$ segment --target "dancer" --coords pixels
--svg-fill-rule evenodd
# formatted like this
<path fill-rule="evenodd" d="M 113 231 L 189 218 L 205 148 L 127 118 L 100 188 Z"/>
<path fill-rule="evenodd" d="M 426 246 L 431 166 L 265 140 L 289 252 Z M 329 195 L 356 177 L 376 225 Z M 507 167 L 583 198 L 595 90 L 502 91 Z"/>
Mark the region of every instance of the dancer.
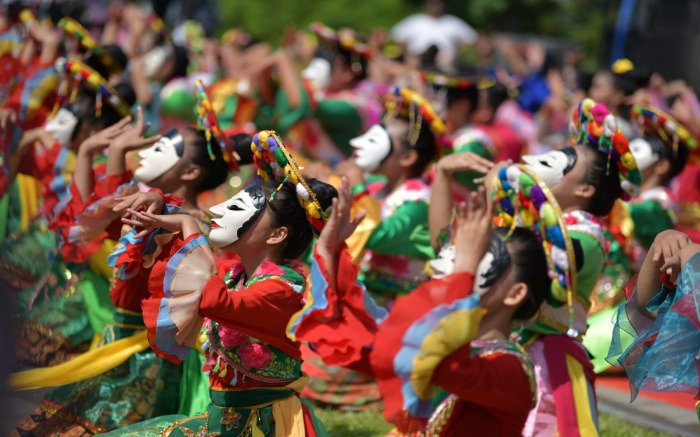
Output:
<path fill-rule="evenodd" d="M 164 417 L 113 432 L 112 435 L 146 435 L 163 430 L 164 435 L 212 435 L 230 436 L 247 435 L 322 435 L 325 431 L 295 394 L 301 391 L 307 378 L 301 371 L 299 343 L 287 340 L 284 329 L 290 316 L 301 308 L 305 279 L 294 259 L 299 258 L 323 227 L 327 210 L 336 194 L 334 187 L 312 179 L 307 182 L 300 176 L 298 168 L 279 137 L 273 131 L 262 131 L 254 137 L 255 160 L 264 183 L 250 186 L 227 201 L 210 209 L 215 216 L 209 239 L 202 235 L 191 217 L 184 215 L 159 215 L 127 209 L 138 220 L 124 219 L 125 223 L 153 228 L 162 227 L 183 234 L 176 241 L 169 258 L 156 264 L 150 278 L 152 297 L 142 303 L 150 343 L 158 355 L 174 362 L 181 362 L 197 343 L 203 325 L 206 341 L 202 347 L 208 359 L 205 370 L 209 372 L 211 402 L 205 413 L 190 418 Z M 236 253 L 241 259 L 216 264 L 209 246 L 209 241 L 219 248 Z M 174 277 L 169 273 L 174 267 L 178 272 Z"/>

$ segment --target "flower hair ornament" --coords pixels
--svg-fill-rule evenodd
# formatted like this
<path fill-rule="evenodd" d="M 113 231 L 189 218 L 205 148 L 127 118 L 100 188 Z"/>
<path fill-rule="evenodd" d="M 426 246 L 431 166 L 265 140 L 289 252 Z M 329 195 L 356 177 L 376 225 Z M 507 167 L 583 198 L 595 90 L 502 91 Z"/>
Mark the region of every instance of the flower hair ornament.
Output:
<path fill-rule="evenodd" d="M 81 25 L 77 21 L 70 17 L 63 17 L 57 24 L 64 32 L 68 36 L 75 39 L 81 47 L 85 49 L 90 55 L 95 57 L 99 60 L 100 64 L 104 65 L 108 70 L 110 74 L 120 71 L 124 68 L 109 52 L 99 45 L 98 41 Z"/>
<path fill-rule="evenodd" d="M 257 173 L 263 181 L 268 182 L 273 181 L 279 184 L 277 190 L 270 195 L 270 202 L 274 197 L 277 191 L 282 188 L 285 184 L 295 192 L 300 203 L 306 212 L 307 218 L 312 227 L 315 236 L 319 236 L 321 231 L 328 220 L 328 216 L 318 201 L 315 194 L 301 175 L 299 167 L 277 133 L 273 131 L 261 131 L 253 137 L 251 148 L 254 155 L 253 160 L 258 168 Z"/>
<path fill-rule="evenodd" d="M 196 80 L 194 85 L 197 99 L 196 114 L 198 119 L 197 124 L 198 129 L 204 131 L 207 142 L 209 156 L 212 161 L 216 159 L 212 149 L 211 142 L 213 138 L 222 150 L 223 157 L 232 172 L 237 172 L 239 168 L 238 164 L 240 157 L 227 137 L 221 130 L 219 124 L 206 88 L 201 80 Z"/>
<path fill-rule="evenodd" d="M 386 96 L 386 105 L 387 117 L 390 119 L 397 116 L 408 116 L 409 120 L 409 143 L 411 146 L 415 145 L 420 135 L 420 131 L 425 124 L 435 137 L 436 156 L 441 157 L 451 153 L 452 149 L 452 140 L 443 121 L 437 114 L 427 100 L 415 91 L 402 87 L 393 87 Z"/>
<path fill-rule="evenodd" d="M 117 110 L 120 116 L 124 117 L 130 114 L 130 108 L 127 103 L 107 81 L 98 73 L 82 62 L 77 60 L 67 60 L 64 58 L 59 58 L 56 62 L 55 66 L 59 73 L 64 75 L 59 88 L 58 96 L 53 112 L 55 113 L 61 105 L 68 93 L 68 83 L 72 78 L 73 82 L 70 103 L 74 102 L 82 82 L 87 89 L 94 91 L 96 95 L 95 106 L 96 116 L 101 117 L 104 100 Z"/>
<path fill-rule="evenodd" d="M 568 324 L 560 323 L 569 337 L 578 338 L 579 332 L 575 326 L 574 293 L 577 286 L 577 277 L 574 247 L 560 208 L 554 196 L 544 182 L 534 173 L 530 171 L 523 165 L 518 164 L 501 169 L 494 179 L 492 196 L 498 200 L 494 213 L 495 225 L 514 228 L 521 227 L 532 230 L 541 242 L 547 258 L 549 274 L 552 279 L 550 290 L 550 297 L 546 300 L 553 306 L 568 305 Z M 509 232 L 505 239 L 509 237 Z"/>
<path fill-rule="evenodd" d="M 640 194 L 641 190 L 642 176 L 635 159 L 629 148 L 628 141 L 620 131 L 616 118 L 612 115 L 606 106 L 587 98 L 582 101 L 574 111 L 572 121 L 570 125 L 570 137 L 573 144 L 577 144 L 592 148 L 606 154 L 608 158 L 608 171 L 611 164 L 618 167 L 620 174 L 623 192 L 622 199 L 627 200 Z"/>
<path fill-rule="evenodd" d="M 634 105 L 631 109 L 631 119 L 639 126 L 642 135 L 648 133 L 659 137 L 673 149 L 674 156 L 687 156 L 688 162 L 693 163 L 700 162 L 700 149 L 698 145 L 698 139 L 682 124 L 668 114 L 655 107 L 647 105 Z"/>

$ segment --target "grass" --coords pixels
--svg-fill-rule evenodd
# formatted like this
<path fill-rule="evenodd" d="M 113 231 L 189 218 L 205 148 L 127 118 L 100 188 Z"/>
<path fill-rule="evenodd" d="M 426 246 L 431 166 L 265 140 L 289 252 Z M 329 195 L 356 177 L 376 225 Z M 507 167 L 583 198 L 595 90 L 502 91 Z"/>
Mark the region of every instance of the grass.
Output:
<path fill-rule="evenodd" d="M 382 436 L 392 429 L 391 425 L 385 422 L 380 412 L 363 411 L 359 412 L 343 412 L 327 409 L 317 409 L 315 412 L 325 425 L 330 435 L 334 437 L 377 437 Z M 621 420 L 609 414 L 601 414 L 599 424 L 601 437 L 671 437 L 671 434 L 656 431 Z"/>

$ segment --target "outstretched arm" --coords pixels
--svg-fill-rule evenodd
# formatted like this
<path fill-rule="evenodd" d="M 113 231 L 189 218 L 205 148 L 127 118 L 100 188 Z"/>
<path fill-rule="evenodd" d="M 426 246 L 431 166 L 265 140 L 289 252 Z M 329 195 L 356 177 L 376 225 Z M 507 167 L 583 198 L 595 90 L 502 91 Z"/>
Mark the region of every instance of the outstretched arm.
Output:
<path fill-rule="evenodd" d="M 106 176 L 117 174 L 126 171 L 126 154 L 130 151 L 151 145 L 160 139 L 160 134 L 149 138 L 143 138 L 143 135 L 149 130 L 150 123 L 144 125 L 143 109 L 139 107 L 137 113 L 137 121 L 134 127 L 120 130 L 120 135 L 114 138 L 109 147 L 109 154 L 106 166 Z"/>

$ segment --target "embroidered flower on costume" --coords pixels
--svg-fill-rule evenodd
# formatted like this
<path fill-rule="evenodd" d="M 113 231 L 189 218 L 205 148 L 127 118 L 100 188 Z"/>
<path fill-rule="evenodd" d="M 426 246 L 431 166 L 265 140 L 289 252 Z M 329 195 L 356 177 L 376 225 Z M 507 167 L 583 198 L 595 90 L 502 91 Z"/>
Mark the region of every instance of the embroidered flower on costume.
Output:
<path fill-rule="evenodd" d="M 219 325 L 218 328 L 218 334 L 221 340 L 221 344 L 228 349 L 232 349 L 232 348 L 250 343 L 250 341 L 247 336 L 239 331 L 232 329 L 227 328 L 223 326 Z"/>
<path fill-rule="evenodd" d="M 220 422 L 221 424 L 226 426 L 226 431 L 230 431 L 232 429 L 238 429 L 240 425 L 239 422 L 242 417 L 240 413 L 236 412 L 234 408 L 228 408 L 224 409 L 222 413 L 222 418 Z"/>
<path fill-rule="evenodd" d="M 263 369 L 268 366 L 271 358 L 271 352 L 269 348 L 261 344 L 255 343 L 240 346 L 236 351 L 236 354 L 240 356 L 242 365 L 248 368 Z"/>
<path fill-rule="evenodd" d="M 242 263 L 238 262 L 233 264 L 228 268 L 231 272 L 231 278 L 235 278 L 244 272 L 244 267 Z"/>
<path fill-rule="evenodd" d="M 420 179 L 410 179 L 406 181 L 404 186 L 406 190 L 413 191 L 423 190 L 425 187 L 425 183 Z"/>
<path fill-rule="evenodd" d="M 221 435 L 221 432 L 207 432 L 206 426 L 200 426 L 197 432 L 191 430 L 186 428 L 179 428 L 184 435 L 188 437 L 216 437 Z"/>

